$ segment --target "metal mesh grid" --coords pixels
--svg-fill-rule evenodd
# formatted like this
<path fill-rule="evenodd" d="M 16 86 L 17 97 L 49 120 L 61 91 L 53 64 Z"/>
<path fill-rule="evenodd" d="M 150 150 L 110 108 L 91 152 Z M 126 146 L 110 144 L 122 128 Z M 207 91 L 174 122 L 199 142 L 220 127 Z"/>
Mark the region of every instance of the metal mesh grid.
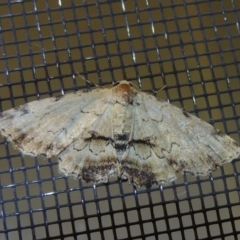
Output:
<path fill-rule="evenodd" d="M 145 91 L 157 90 L 164 85 L 168 85 L 166 90 L 158 92 L 157 96 L 187 110 L 224 131 L 239 142 L 240 108 L 240 82 L 239 78 L 240 48 L 239 23 L 240 15 L 240 1 L 216 0 L 209 1 L 175 0 L 95 1 L 73 1 L 50 0 L 40 1 L 0 1 L 0 109 L 5 110 L 29 101 L 79 89 L 85 88 L 86 84 L 76 73 L 80 73 L 93 82 L 104 85 L 120 79 L 126 74 L 128 80 L 136 83 Z M 201 239 L 240 239 L 240 161 L 236 160 L 213 173 L 210 177 L 195 178 L 189 175 L 179 176 L 176 182 L 169 186 L 154 186 L 150 189 L 135 189 L 127 183 L 116 180 L 106 185 L 95 186 L 61 176 L 58 172 L 56 159 L 33 158 L 21 155 L 0 136 L 0 239 L 142 239 L 184 240 Z"/>

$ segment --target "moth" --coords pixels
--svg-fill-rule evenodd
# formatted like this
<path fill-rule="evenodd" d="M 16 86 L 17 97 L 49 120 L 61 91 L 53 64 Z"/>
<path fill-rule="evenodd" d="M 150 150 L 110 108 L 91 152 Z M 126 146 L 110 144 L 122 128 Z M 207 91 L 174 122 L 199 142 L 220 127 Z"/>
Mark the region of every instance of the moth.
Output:
<path fill-rule="evenodd" d="M 216 128 L 179 108 L 153 96 L 135 89 L 129 82 L 122 80 L 110 88 L 99 88 L 89 91 L 79 91 L 67 94 L 59 98 L 53 97 L 31 102 L 0 113 L 0 131 L 2 135 L 24 154 L 36 157 L 43 154 L 46 158 L 57 156 L 59 163 L 59 169 L 64 175 L 83 179 L 94 184 L 106 182 L 115 175 L 122 179 L 127 179 L 137 187 L 144 186 L 148 188 L 155 184 L 162 184 L 174 181 L 179 173 L 187 172 L 197 176 L 206 175 L 223 164 L 231 161 L 240 155 L 240 148 L 237 142 Z"/>

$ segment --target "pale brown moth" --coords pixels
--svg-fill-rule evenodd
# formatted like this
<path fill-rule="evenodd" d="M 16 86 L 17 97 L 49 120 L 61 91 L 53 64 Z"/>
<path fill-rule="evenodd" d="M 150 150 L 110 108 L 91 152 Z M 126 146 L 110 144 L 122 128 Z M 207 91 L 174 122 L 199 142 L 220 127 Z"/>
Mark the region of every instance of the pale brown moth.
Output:
<path fill-rule="evenodd" d="M 55 97 L 34 101 L 13 109 L 8 110 L 0 114 L 0 131 L 2 135 L 24 154 L 32 156 L 44 155 L 48 158 L 58 156 L 60 171 L 66 175 L 84 179 L 93 183 L 108 182 L 110 177 L 115 175 L 123 179 L 127 179 L 136 186 L 143 186 L 150 187 L 153 183 L 162 184 L 170 182 L 176 179 L 178 173 L 188 172 L 194 175 L 206 175 L 223 164 L 231 161 L 240 155 L 240 148 L 237 142 L 211 125 L 188 113 L 164 101 L 160 100 L 149 94 L 137 90 L 127 81 L 123 80 L 111 88 L 99 88 L 89 91 L 83 91 L 67 94 L 60 98 Z"/>

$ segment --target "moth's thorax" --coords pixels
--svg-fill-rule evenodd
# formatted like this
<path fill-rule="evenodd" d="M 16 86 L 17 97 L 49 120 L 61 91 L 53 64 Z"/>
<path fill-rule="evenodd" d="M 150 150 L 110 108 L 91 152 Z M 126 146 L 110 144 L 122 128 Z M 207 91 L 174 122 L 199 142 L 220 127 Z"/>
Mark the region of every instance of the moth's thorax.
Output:
<path fill-rule="evenodd" d="M 122 81 L 114 88 L 115 94 L 116 92 L 117 101 L 122 104 L 124 104 L 124 105 L 132 102 L 134 95 L 134 91 L 130 84 L 126 81 Z"/>

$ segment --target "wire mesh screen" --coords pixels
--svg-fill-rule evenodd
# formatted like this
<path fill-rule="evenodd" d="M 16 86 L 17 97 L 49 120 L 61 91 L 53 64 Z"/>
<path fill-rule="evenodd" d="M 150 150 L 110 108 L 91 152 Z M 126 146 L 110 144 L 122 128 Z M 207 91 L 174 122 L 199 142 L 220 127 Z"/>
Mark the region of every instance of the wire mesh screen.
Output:
<path fill-rule="evenodd" d="M 156 96 L 192 113 L 222 130 L 239 142 L 240 117 L 240 34 L 239 26 L 240 16 L 240 0 L 216 0 L 207 1 L 181 0 L 130 0 L 109 1 L 103 0 L 68 0 L 18 1 L 0 0 L 0 110 L 3 111 L 24 103 L 89 87 L 79 74 L 92 82 L 102 86 L 121 80 L 123 76 L 140 87 L 142 91 L 156 91 Z M 83 240 L 112 239 L 183 240 L 202 239 L 223 239 L 227 240 L 240 239 L 240 163 L 239 158 L 226 165 L 206 177 L 196 177 L 186 174 L 167 186 L 155 185 L 150 188 L 135 188 L 127 182 L 115 178 L 108 184 L 94 185 L 62 176 L 58 171 L 57 159 L 34 158 L 22 155 L 0 136 L 0 239 L 79 239 Z M 165 85 L 166 89 L 157 91 Z"/>

